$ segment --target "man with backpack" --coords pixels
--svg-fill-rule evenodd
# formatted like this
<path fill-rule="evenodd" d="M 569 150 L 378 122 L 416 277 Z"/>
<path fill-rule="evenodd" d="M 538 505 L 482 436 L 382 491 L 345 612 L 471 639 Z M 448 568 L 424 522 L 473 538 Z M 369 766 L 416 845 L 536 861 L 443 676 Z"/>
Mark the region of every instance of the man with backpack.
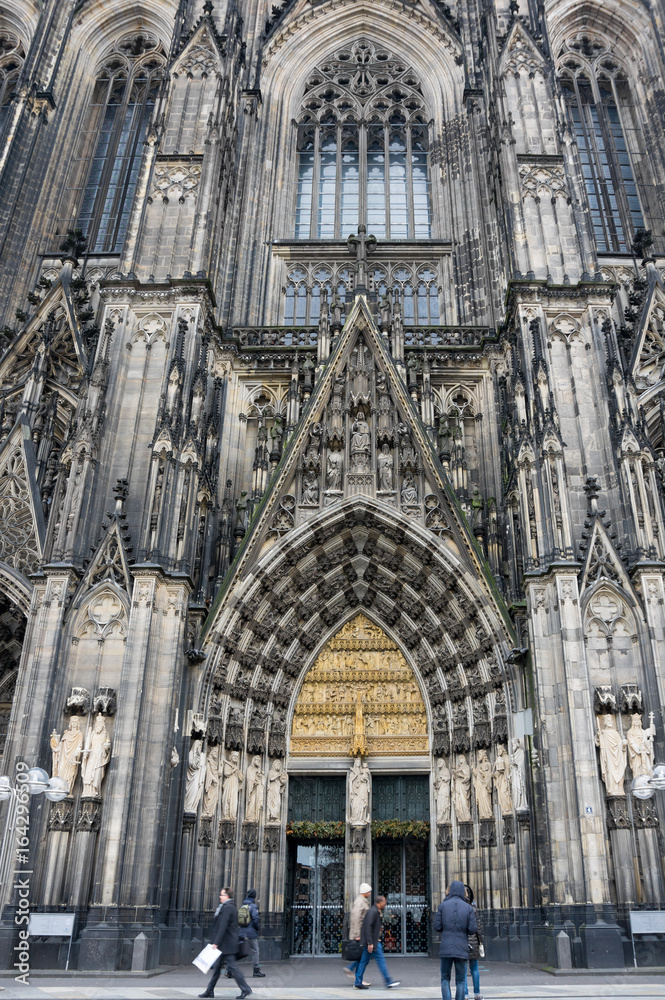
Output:
<path fill-rule="evenodd" d="M 242 934 L 249 946 L 253 965 L 253 977 L 265 977 L 265 974 L 261 971 L 259 961 L 259 948 L 258 935 L 260 928 L 260 915 L 256 901 L 257 893 L 255 889 L 249 889 L 243 902 L 238 912 L 238 923 Z"/>

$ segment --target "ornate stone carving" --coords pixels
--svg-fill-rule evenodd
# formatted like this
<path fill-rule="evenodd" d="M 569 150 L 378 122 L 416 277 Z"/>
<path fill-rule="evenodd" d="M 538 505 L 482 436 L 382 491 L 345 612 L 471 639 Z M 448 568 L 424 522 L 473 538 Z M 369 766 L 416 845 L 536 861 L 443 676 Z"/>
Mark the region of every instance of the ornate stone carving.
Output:
<path fill-rule="evenodd" d="M 73 819 L 73 799 L 67 798 L 58 802 L 51 802 L 49 811 L 48 826 L 48 831 L 59 831 L 66 832 L 71 831 Z"/>
<path fill-rule="evenodd" d="M 499 745 L 497 749 L 493 775 L 498 800 L 502 815 L 510 815 L 513 811 L 510 782 L 511 777 L 510 768 L 510 761 L 505 746 Z"/>
<path fill-rule="evenodd" d="M 264 773 L 261 767 L 261 759 L 257 754 L 252 759 L 246 773 L 246 794 L 245 825 L 258 824 L 260 821 L 264 803 Z"/>
<path fill-rule="evenodd" d="M 235 750 L 229 754 L 229 758 L 222 761 L 222 776 L 221 819 L 231 821 L 234 825 L 237 816 L 239 792 L 244 779 L 239 767 L 239 752 Z"/>
<path fill-rule="evenodd" d="M 207 818 L 212 819 L 216 810 L 219 794 L 220 772 L 220 746 L 218 744 L 208 747 L 205 765 L 205 776 L 203 802 L 201 814 L 202 818 Z"/>
<path fill-rule="evenodd" d="M 627 801 L 624 795 L 607 797 L 607 824 L 610 829 L 629 829 L 631 824 Z"/>
<path fill-rule="evenodd" d="M 526 789 L 525 754 L 523 742 L 521 739 L 513 738 L 511 745 L 512 752 L 510 756 L 512 797 L 515 809 L 518 813 L 528 809 Z"/>
<path fill-rule="evenodd" d="M 632 683 L 621 686 L 620 691 L 620 711 L 624 714 L 633 714 L 637 713 L 642 714 L 643 710 L 643 702 L 642 693 L 637 684 Z"/>
<path fill-rule="evenodd" d="M 212 843 L 212 816 L 202 816 L 201 821 L 200 819 L 198 842 L 199 846 L 209 847 Z"/>
<path fill-rule="evenodd" d="M 481 847 L 496 847 L 496 829 L 493 819 L 483 819 L 480 823 L 479 843 Z"/>
<path fill-rule="evenodd" d="M 434 788 L 436 807 L 437 824 L 441 827 L 450 824 L 451 814 L 451 773 L 446 761 L 441 758 L 438 763 L 434 779 Z"/>
<path fill-rule="evenodd" d="M 94 713 L 98 713 L 104 716 L 114 716 L 116 709 L 116 693 L 115 689 L 107 687 L 99 687 L 95 694 L 92 709 Z"/>
<path fill-rule="evenodd" d="M 457 758 L 456 765 L 453 771 L 453 799 L 456 817 L 459 825 L 471 821 L 470 802 L 471 771 L 464 755 L 460 754 Z"/>
<path fill-rule="evenodd" d="M 438 851 L 451 851 L 453 848 L 453 844 L 452 827 L 450 823 L 445 824 L 437 824 L 436 847 Z"/>
<path fill-rule="evenodd" d="M 616 713 L 617 709 L 616 698 L 611 685 L 601 685 L 595 688 L 594 695 L 594 710 L 596 715 L 600 715 L 606 713 Z"/>
<path fill-rule="evenodd" d="M 473 767 L 474 785 L 478 814 L 480 821 L 493 819 L 492 798 L 492 766 L 485 749 L 478 750 L 477 765 Z"/>
<path fill-rule="evenodd" d="M 72 716 L 68 728 L 60 738 L 54 729 L 51 735 L 50 742 L 52 753 L 52 776 L 61 778 L 67 782 L 69 795 L 72 791 L 83 750 L 83 735 L 80 729 L 80 720 L 78 716 Z"/>
<path fill-rule="evenodd" d="M 263 851 L 269 853 L 276 853 L 279 849 L 281 827 L 280 826 L 274 825 L 267 825 L 264 829 Z"/>
<path fill-rule="evenodd" d="M 352 827 L 366 826 L 370 820 L 369 808 L 371 785 L 371 778 L 368 766 L 363 761 L 361 757 L 356 757 L 349 776 L 349 821 Z"/>
<path fill-rule="evenodd" d="M 484 698 L 476 698 L 473 703 L 473 715 L 474 723 L 472 743 L 474 749 L 487 748 L 491 747 L 491 731 L 486 702 Z M 470 669 L 467 669 L 467 679 L 471 685 Z"/>
<path fill-rule="evenodd" d="M 474 849 L 474 828 L 472 822 L 460 822 L 458 825 L 458 835 L 457 840 L 459 849 L 463 850 Z"/>
<path fill-rule="evenodd" d="M 231 848 L 235 847 L 236 839 L 236 825 L 235 821 L 227 820 L 221 820 L 219 824 L 217 847 L 221 849 L 224 848 Z"/>
<path fill-rule="evenodd" d="M 649 715 L 650 725 L 645 731 L 642 726 L 642 716 L 636 712 L 631 717 L 631 726 L 626 733 L 626 737 L 629 762 L 633 777 L 637 777 L 641 775 L 650 775 L 654 765 L 654 748 L 653 743 L 656 732 L 653 712 Z"/>
<path fill-rule="evenodd" d="M 205 774 L 205 756 L 202 741 L 197 739 L 191 746 L 188 756 L 187 779 L 185 796 L 184 813 L 196 814 L 203 789 Z"/>
<path fill-rule="evenodd" d="M 83 762 L 81 768 L 81 775 L 83 783 L 83 795 L 98 798 L 101 794 L 101 787 L 107 766 L 110 759 L 112 746 L 103 715 L 97 714 L 93 729 L 88 731 L 88 736 L 83 754 Z"/>
<path fill-rule="evenodd" d="M 655 828 L 659 826 L 656 804 L 653 800 L 634 800 L 633 805 L 636 821 L 636 825 L 640 828 Z"/>
<path fill-rule="evenodd" d="M 427 724 L 424 704 L 412 671 L 397 647 L 380 628 L 360 614 L 350 622 L 325 646 L 305 680 L 295 708 L 290 751 L 295 756 L 343 756 L 350 753 L 354 739 L 357 699 L 361 696 L 366 748 L 370 755 L 428 753 Z"/>
<path fill-rule="evenodd" d="M 367 851 L 367 826 L 362 826 L 352 827 L 349 828 L 349 849 L 350 853 L 360 853 L 365 854 Z"/>
<path fill-rule="evenodd" d="M 281 820 L 282 805 L 282 801 L 288 778 L 283 768 L 280 760 L 276 760 L 273 764 L 268 775 L 268 783 L 266 821 L 268 824 L 275 823 L 279 824 Z"/>
<path fill-rule="evenodd" d="M 432 735 L 432 752 L 433 756 L 438 757 L 448 756 L 450 752 L 450 738 L 448 730 L 435 730 Z"/>
<path fill-rule="evenodd" d="M 515 843 L 515 831 L 514 816 L 510 815 L 505 815 L 503 818 L 503 843 L 507 845 Z M 528 819 L 528 813 L 526 815 Z"/>
<path fill-rule="evenodd" d="M 256 822 L 243 822 L 242 827 L 241 849 L 249 851 L 257 851 L 259 848 L 259 824 Z"/>
<path fill-rule="evenodd" d="M 351 427 L 350 452 L 350 473 L 365 474 L 370 472 L 371 453 L 370 432 L 363 410 L 358 409 Z"/>
<path fill-rule="evenodd" d="M 87 716 L 90 710 L 90 695 L 87 689 L 80 687 L 72 687 L 70 696 L 67 699 L 64 711 L 68 715 Z"/>
<path fill-rule="evenodd" d="M 247 752 L 251 754 L 263 754 L 265 750 L 265 720 L 266 722 L 265 712 L 257 710 L 251 718 L 248 732 L 247 745 Z"/>
<path fill-rule="evenodd" d="M 627 740 L 618 733 L 614 716 L 610 714 L 596 716 L 597 730 L 595 740 L 600 752 L 600 766 L 602 779 L 605 785 L 607 796 L 611 797 L 624 795 L 624 777 L 627 764 L 626 748 Z"/>
<path fill-rule="evenodd" d="M 98 832 L 101 820 L 101 800 L 94 798 L 81 798 L 80 811 L 77 819 L 76 826 L 77 832 Z"/>
<path fill-rule="evenodd" d="M 231 707 L 229 713 L 225 736 L 225 745 L 226 749 L 234 751 L 241 751 L 243 744 L 243 720 L 241 710 L 235 707 Z"/>

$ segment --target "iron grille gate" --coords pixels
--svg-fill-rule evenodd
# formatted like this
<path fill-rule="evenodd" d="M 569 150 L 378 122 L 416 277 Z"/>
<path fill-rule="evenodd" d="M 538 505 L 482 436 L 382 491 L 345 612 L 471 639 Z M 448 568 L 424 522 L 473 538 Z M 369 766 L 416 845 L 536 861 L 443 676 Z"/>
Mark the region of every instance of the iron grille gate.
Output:
<path fill-rule="evenodd" d="M 429 946 L 428 842 L 412 840 L 376 840 L 374 844 L 374 883 L 379 894 L 385 895 L 387 901 L 383 916 L 384 938 L 384 949 L 387 954 L 427 954 Z"/>
<path fill-rule="evenodd" d="M 311 844 L 295 844 L 292 849 L 294 854 L 292 860 L 293 880 L 291 914 L 291 955 L 335 955 L 340 954 L 344 913 L 344 847 L 342 843 L 325 843 Z"/>

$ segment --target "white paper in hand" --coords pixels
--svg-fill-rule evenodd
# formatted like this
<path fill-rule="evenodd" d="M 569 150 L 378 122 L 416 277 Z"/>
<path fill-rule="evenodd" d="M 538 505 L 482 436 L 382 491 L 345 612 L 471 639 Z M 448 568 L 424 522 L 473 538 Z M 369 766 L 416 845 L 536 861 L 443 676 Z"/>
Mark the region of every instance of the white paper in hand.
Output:
<path fill-rule="evenodd" d="M 205 947 L 193 961 L 193 964 L 199 968 L 204 974 L 208 973 L 210 969 L 220 957 L 220 951 L 209 944 Z"/>

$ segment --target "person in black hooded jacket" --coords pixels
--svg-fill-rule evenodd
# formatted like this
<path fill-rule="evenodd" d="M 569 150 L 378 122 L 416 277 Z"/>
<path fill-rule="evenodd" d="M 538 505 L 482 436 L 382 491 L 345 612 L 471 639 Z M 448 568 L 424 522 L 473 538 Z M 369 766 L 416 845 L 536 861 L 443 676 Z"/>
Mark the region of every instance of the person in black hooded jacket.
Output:
<path fill-rule="evenodd" d="M 455 966 L 456 988 L 455 1000 L 465 1000 L 466 963 L 468 959 L 469 949 L 468 941 L 469 935 L 477 933 L 477 923 L 474 909 L 465 899 L 465 887 L 461 881 L 452 881 L 449 888 L 449 893 L 439 906 L 435 915 L 434 924 L 435 931 L 440 932 L 441 984 L 442 1000 L 451 1000 L 450 975 L 453 962 Z"/>

